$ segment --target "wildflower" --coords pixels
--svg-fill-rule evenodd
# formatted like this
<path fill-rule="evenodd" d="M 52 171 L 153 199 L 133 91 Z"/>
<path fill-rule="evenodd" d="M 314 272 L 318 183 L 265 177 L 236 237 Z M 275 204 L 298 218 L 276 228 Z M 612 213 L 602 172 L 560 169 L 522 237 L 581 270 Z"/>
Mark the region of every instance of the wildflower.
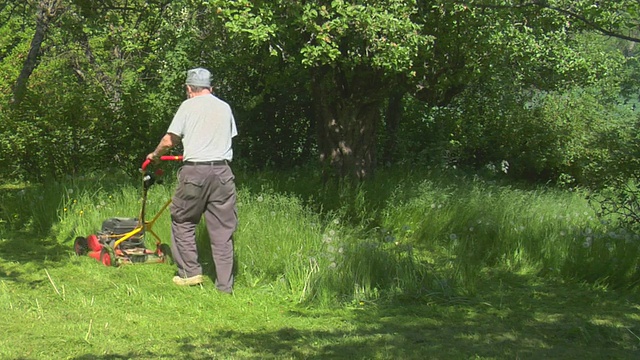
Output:
<path fill-rule="evenodd" d="M 565 231 L 560 231 L 560 236 L 565 236 L 566 235 Z"/>
<path fill-rule="evenodd" d="M 264 200 L 263 196 L 259 195 L 261 196 L 258 196 L 257 201 L 259 202 L 263 202 Z"/>
<path fill-rule="evenodd" d="M 592 239 L 591 237 L 587 237 L 582 245 L 584 248 L 588 248 L 591 247 L 592 243 Z"/>
<path fill-rule="evenodd" d="M 469 226 L 469 231 L 472 232 L 474 231 L 474 227 L 472 225 L 470 228 Z"/>
<path fill-rule="evenodd" d="M 458 236 L 454 233 L 453 233 L 449 235 L 450 240 L 457 240 L 458 238 Z"/>
<path fill-rule="evenodd" d="M 65 212 L 67 212 L 68 209 L 66 207 L 62 210 Z"/>
<path fill-rule="evenodd" d="M 434 203 L 432 204 L 431 205 L 431 209 L 435 209 L 436 208 L 436 204 Z"/>
<path fill-rule="evenodd" d="M 501 171 L 506 174 L 508 173 L 509 165 L 508 161 L 504 160 L 502 160 L 501 165 Z"/>
<path fill-rule="evenodd" d="M 272 211 L 271 214 L 272 217 L 275 217 L 276 214 L 275 211 Z"/>
<path fill-rule="evenodd" d="M 334 219 L 333 222 L 336 226 L 337 225 L 340 223 L 339 219 Z"/>
<path fill-rule="evenodd" d="M 335 235 L 335 231 L 334 230 L 330 230 L 329 233 L 330 236 L 334 236 Z"/>
<path fill-rule="evenodd" d="M 71 194 L 75 191 L 71 188 L 69 190 L 68 188 L 68 193 Z"/>
<path fill-rule="evenodd" d="M 343 247 L 341 247 L 338 249 L 338 253 L 342 254 L 344 250 L 343 251 Z"/>
<path fill-rule="evenodd" d="M 82 210 L 80 210 L 79 214 L 81 217 L 84 213 L 84 211 Z"/>

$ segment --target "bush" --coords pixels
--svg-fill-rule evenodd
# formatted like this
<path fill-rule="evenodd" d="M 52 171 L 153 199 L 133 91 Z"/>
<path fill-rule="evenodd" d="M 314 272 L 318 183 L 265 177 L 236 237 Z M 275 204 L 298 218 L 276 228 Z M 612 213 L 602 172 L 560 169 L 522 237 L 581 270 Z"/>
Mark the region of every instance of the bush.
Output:
<path fill-rule="evenodd" d="M 576 88 L 568 91 L 547 92 L 527 90 L 514 86 L 501 86 L 496 88 L 486 85 L 479 88 L 468 90 L 459 101 L 445 108 L 429 108 L 416 103 L 409 103 L 409 115 L 417 117 L 403 124 L 403 131 L 408 134 L 401 143 L 402 150 L 410 155 L 406 161 L 452 165 L 481 169 L 491 167 L 497 169 L 502 164 L 509 164 L 505 170 L 511 178 L 541 183 L 551 182 L 563 185 L 600 187 L 616 178 L 624 178 L 640 170 L 640 144 L 637 134 L 638 117 L 629 106 L 605 105 L 600 99 L 597 90 Z M 422 149 L 418 154 L 410 149 Z"/>

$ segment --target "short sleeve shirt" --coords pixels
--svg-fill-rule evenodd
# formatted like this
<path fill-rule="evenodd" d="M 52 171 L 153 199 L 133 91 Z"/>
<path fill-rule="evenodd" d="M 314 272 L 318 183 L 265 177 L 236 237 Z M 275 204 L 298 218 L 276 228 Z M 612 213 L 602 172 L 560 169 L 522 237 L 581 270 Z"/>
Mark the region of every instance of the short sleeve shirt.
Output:
<path fill-rule="evenodd" d="M 167 131 L 180 137 L 184 148 L 183 161 L 197 161 L 232 160 L 233 156 L 232 145 L 232 138 L 238 135 L 234 117 L 230 106 L 225 102 L 211 94 L 193 97 L 184 101 L 177 111 Z"/>

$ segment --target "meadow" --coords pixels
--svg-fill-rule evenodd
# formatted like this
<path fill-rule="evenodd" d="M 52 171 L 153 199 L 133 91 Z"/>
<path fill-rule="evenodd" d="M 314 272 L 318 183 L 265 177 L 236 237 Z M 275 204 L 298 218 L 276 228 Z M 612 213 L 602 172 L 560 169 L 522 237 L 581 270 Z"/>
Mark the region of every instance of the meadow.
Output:
<path fill-rule="evenodd" d="M 317 172 L 306 169 L 286 173 L 237 171 L 239 227 L 236 233 L 236 287 L 233 295 L 219 294 L 212 284 L 215 277 L 205 227 L 198 227 L 198 237 L 207 280 L 203 286 L 180 288 L 170 282 L 175 269 L 170 263 L 107 267 L 86 256 L 75 256 L 73 238 L 97 232 L 103 220 L 116 216 L 137 216 L 140 210 L 140 174 L 115 173 L 70 178 L 38 184 L 5 183 L 0 194 L 0 324 L 0 359 L 432 359 L 634 359 L 640 356 L 640 298 L 637 293 L 639 236 L 596 216 L 583 191 L 511 185 L 497 174 L 481 177 L 452 170 L 383 169 L 374 180 L 351 188 L 320 184 Z M 175 166 L 168 164 L 164 183 L 150 188 L 146 214 L 154 215 L 171 196 L 175 181 Z M 166 244 L 170 241 L 169 214 L 162 214 L 154 229 Z"/>

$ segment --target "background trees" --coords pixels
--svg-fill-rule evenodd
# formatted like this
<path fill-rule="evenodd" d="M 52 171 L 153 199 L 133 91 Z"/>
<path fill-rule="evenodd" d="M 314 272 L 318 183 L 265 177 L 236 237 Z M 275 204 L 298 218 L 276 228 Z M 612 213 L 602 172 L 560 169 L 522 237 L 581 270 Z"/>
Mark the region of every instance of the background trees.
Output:
<path fill-rule="evenodd" d="M 99 168 L 136 168 L 150 145 L 161 136 L 183 95 L 184 70 L 197 65 L 211 68 L 218 95 L 230 101 L 236 110 L 241 135 L 237 140 L 237 161 L 245 166 L 282 168 L 309 163 L 319 158 L 327 176 L 363 179 L 371 175 L 379 164 L 410 163 L 439 163 L 480 168 L 507 161 L 511 177 L 592 185 L 637 170 L 637 140 L 633 130 L 638 120 L 634 105 L 638 102 L 637 22 L 638 2 L 629 1 L 601 4 L 595 1 L 410 1 L 386 0 L 361 2 L 315 1 L 135 1 L 38 0 L 26 2 L 6 1 L 0 11 L 0 96 L 1 116 L 0 163 L 4 176 L 42 177 L 84 172 Z"/>

